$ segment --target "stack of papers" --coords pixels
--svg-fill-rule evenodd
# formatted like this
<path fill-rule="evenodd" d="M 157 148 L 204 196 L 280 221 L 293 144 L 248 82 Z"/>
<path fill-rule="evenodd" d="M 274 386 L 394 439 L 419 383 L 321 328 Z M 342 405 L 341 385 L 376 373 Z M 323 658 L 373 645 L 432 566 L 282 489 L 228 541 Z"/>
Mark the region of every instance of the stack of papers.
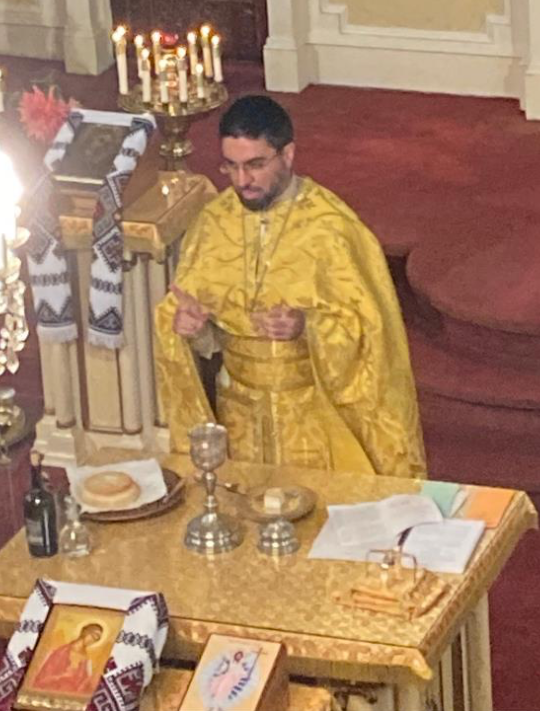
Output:
<path fill-rule="evenodd" d="M 309 554 L 310 558 L 319 558 L 357 561 L 378 560 L 371 552 L 378 549 L 389 549 L 399 544 L 405 532 L 409 532 L 402 546 L 403 552 L 415 556 L 418 566 L 437 572 L 463 573 L 486 525 L 481 521 L 467 521 L 444 518 L 439 507 L 431 496 L 414 495 L 395 495 L 377 502 L 362 503 L 354 505 L 328 506 L 329 517 L 314 542 Z"/>

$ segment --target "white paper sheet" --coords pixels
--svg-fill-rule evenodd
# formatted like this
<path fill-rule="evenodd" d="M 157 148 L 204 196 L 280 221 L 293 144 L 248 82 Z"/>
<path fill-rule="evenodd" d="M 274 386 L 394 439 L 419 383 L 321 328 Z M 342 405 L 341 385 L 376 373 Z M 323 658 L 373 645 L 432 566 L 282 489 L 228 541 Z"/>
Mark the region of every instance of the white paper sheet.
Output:
<path fill-rule="evenodd" d="M 379 501 L 349 505 L 328 506 L 329 518 L 333 521 L 340 544 L 344 546 L 362 546 L 367 539 L 382 540 L 391 540 L 404 531 L 419 524 L 441 522 L 443 517 L 438 507 L 432 499 L 418 495 L 395 495 Z"/>
<path fill-rule="evenodd" d="M 378 537 L 374 531 L 368 532 L 365 539 L 355 544 L 345 546 L 341 544 L 332 518 L 329 518 L 325 523 L 314 542 L 307 558 L 316 559 L 326 559 L 360 561 L 365 561 L 368 557 L 370 550 L 377 549 L 387 549 L 397 545 L 400 536 Z M 376 561 L 376 556 L 370 556 L 370 560 Z"/>
<path fill-rule="evenodd" d="M 484 521 L 473 520 L 447 519 L 439 523 L 419 525 L 410 531 L 403 546 L 403 551 L 415 556 L 419 566 L 436 572 L 462 574 L 465 569 L 485 529 Z M 405 558 L 404 565 L 408 564 Z"/>

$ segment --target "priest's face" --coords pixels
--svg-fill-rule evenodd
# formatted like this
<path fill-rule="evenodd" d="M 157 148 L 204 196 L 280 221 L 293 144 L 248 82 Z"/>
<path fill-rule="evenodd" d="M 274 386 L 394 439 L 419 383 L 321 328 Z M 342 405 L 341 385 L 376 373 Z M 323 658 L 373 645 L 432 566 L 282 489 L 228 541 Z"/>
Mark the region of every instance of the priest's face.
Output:
<path fill-rule="evenodd" d="M 220 170 L 229 176 L 235 190 L 244 206 L 251 210 L 257 211 L 267 209 L 291 182 L 294 155 L 294 143 L 289 144 L 279 151 L 272 147 L 264 138 L 254 139 L 246 137 L 225 137 L 222 142 L 223 163 Z"/>

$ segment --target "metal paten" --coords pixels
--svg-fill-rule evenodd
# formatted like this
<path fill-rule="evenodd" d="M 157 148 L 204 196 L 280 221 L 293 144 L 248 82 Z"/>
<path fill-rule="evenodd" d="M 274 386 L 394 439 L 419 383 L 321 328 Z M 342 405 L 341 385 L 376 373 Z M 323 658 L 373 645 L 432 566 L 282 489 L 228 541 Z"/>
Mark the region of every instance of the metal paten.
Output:
<path fill-rule="evenodd" d="M 206 491 L 206 498 L 204 506 L 205 512 L 191 520 L 188 525 L 184 541 L 187 548 L 196 552 L 206 554 L 215 554 L 224 552 L 234 549 L 243 541 L 244 533 L 242 528 L 235 519 L 218 511 L 218 503 L 215 493 L 217 482 L 217 477 L 214 470 L 225 462 L 227 454 L 227 431 L 225 427 L 212 423 L 206 423 L 197 426 L 190 431 L 190 452 L 191 458 L 196 467 L 202 471 L 201 479 Z"/>

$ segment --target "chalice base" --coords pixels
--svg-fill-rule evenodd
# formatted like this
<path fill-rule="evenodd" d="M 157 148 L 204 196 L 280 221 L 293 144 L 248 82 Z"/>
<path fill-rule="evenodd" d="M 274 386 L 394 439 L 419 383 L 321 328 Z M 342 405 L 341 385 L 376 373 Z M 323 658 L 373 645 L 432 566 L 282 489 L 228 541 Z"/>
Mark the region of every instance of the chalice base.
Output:
<path fill-rule="evenodd" d="M 244 536 L 243 528 L 235 519 L 225 514 L 211 514 L 205 513 L 191 520 L 188 525 L 184 541 L 187 548 L 196 552 L 206 554 L 215 554 L 230 551 L 242 543 Z"/>
<path fill-rule="evenodd" d="M 294 527 L 292 523 L 282 518 L 278 518 L 261 527 L 258 547 L 259 551 L 268 555 L 277 556 L 288 555 L 297 551 L 300 546 L 299 540 L 297 539 Z"/>

